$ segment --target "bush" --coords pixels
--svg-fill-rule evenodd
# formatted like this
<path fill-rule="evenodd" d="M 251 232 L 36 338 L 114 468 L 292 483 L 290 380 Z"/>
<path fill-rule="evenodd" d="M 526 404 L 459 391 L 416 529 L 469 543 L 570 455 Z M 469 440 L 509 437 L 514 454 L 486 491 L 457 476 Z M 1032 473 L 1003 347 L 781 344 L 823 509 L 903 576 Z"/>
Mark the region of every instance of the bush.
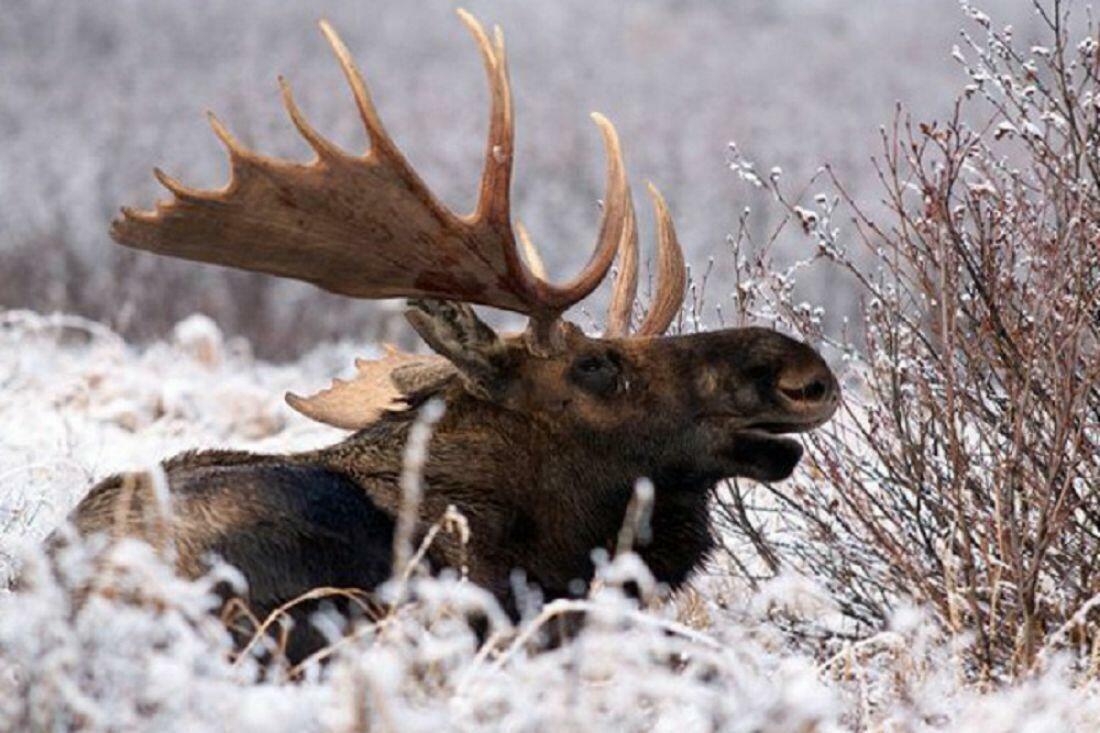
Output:
<path fill-rule="evenodd" d="M 982 40 L 963 32 L 963 48 L 952 51 L 970 79 L 947 122 L 914 123 L 900 108 L 892 126 L 882 132 L 882 155 L 874 161 L 885 195 L 881 206 L 855 202 L 827 167 L 818 176 L 827 189 L 808 207 L 784 191 L 777 172 L 765 179 L 732 147 L 731 168 L 769 193 L 816 245 L 812 257 L 777 271 L 765 243 L 754 243 L 743 230 L 731 240 L 740 255 L 739 315 L 769 318 L 835 348 L 847 365 L 847 397 L 842 416 L 809 438 L 810 476 L 781 486 L 753 488 L 731 483 L 719 506 L 734 534 L 756 548 L 760 564 L 741 563 L 744 574 L 755 580 L 788 565 L 819 578 L 839 600 L 851 633 L 879 627 L 908 598 L 931 607 L 944 632 L 954 638 L 970 679 L 991 679 L 1028 672 L 1043 664 L 1053 648 L 1069 648 L 1081 669 L 1092 671 L 1100 657 L 1098 556 L 1100 548 L 1100 305 L 1100 45 L 1091 20 L 1080 43 L 1072 44 L 1064 3 L 1036 4 L 1050 43 L 1023 48 L 1008 28 L 999 31 L 983 13 L 963 4 Z M 862 321 L 854 336 L 822 334 L 820 310 L 796 302 L 793 276 L 813 263 L 843 274 L 863 298 Z M 843 212 L 850 217 L 851 235 L 837 229 Z"/>

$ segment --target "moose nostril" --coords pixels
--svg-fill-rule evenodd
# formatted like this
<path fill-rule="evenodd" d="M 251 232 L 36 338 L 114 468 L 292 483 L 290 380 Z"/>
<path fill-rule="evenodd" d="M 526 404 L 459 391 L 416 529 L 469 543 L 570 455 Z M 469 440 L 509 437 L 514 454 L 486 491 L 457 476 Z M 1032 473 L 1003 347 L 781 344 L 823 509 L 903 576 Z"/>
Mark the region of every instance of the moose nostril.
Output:
<path fill-rule="evenodd" d="M 803 394 L 805 399 L 813 401 L 819 401 L 824 398 L 827 390 L 826 385 L 821 380 L 816 380 L 807 385 L 803 390 Z"/>
<path fill-rule="evenodd" d="M 798 387 L 790 387 L 780 386 L 780 391 L 788 398 L 794 401 L 801 402 L 819 402 L 825 399 L 829 391 L 827 383 L 821 379 L 815 379 Z"/>

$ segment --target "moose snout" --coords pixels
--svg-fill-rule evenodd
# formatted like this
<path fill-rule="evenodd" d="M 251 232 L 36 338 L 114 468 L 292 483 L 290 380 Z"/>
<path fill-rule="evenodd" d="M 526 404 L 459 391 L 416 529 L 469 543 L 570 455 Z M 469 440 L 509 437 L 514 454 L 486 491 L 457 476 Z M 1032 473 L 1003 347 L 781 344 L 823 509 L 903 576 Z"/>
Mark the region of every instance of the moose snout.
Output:
<path fill-rule="evenodd" d="M 812 358 L 802 363 L 786 365 L 779 374 L 776 384 L 777 392 L 785 407 L 806 420 L 818 423 L 828 420 L 838 408 L 840 390 L 836 378 L 831 370 L 815 352 Z"/>

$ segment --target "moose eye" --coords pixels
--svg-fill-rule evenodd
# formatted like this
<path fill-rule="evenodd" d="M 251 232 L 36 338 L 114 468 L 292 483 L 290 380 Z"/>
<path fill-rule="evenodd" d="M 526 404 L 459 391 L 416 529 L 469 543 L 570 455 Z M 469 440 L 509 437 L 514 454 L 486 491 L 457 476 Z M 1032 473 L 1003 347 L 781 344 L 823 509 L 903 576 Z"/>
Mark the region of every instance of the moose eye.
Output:
<path fill-rule="evenodd" d="M 569 377 L 572 382 L 583 389 L 598 396 L 608 396 L 617 390 L 621 370 L 617 360 L 611 355 L 593 354 L 580 357 L 572 364 Z"/>

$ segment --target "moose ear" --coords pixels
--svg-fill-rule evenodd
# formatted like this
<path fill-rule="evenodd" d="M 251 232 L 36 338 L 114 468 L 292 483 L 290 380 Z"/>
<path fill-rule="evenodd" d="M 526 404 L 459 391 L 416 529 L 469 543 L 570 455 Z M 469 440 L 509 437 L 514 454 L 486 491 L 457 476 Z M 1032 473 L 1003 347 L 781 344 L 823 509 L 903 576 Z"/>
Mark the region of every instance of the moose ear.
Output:
<path fill-rule="evenodd" d="M 506 391 L 511 371 L 511 361 L 508 348 L 499 336 L 477 316 L 471 306 L 461 302 L 431 299 L 409 299 L 405 316 L 424 341 L 436 352 L 451 362 L 458 370 L 467 389 L 476 396 L 489 400 L 500 399 Z"/>

